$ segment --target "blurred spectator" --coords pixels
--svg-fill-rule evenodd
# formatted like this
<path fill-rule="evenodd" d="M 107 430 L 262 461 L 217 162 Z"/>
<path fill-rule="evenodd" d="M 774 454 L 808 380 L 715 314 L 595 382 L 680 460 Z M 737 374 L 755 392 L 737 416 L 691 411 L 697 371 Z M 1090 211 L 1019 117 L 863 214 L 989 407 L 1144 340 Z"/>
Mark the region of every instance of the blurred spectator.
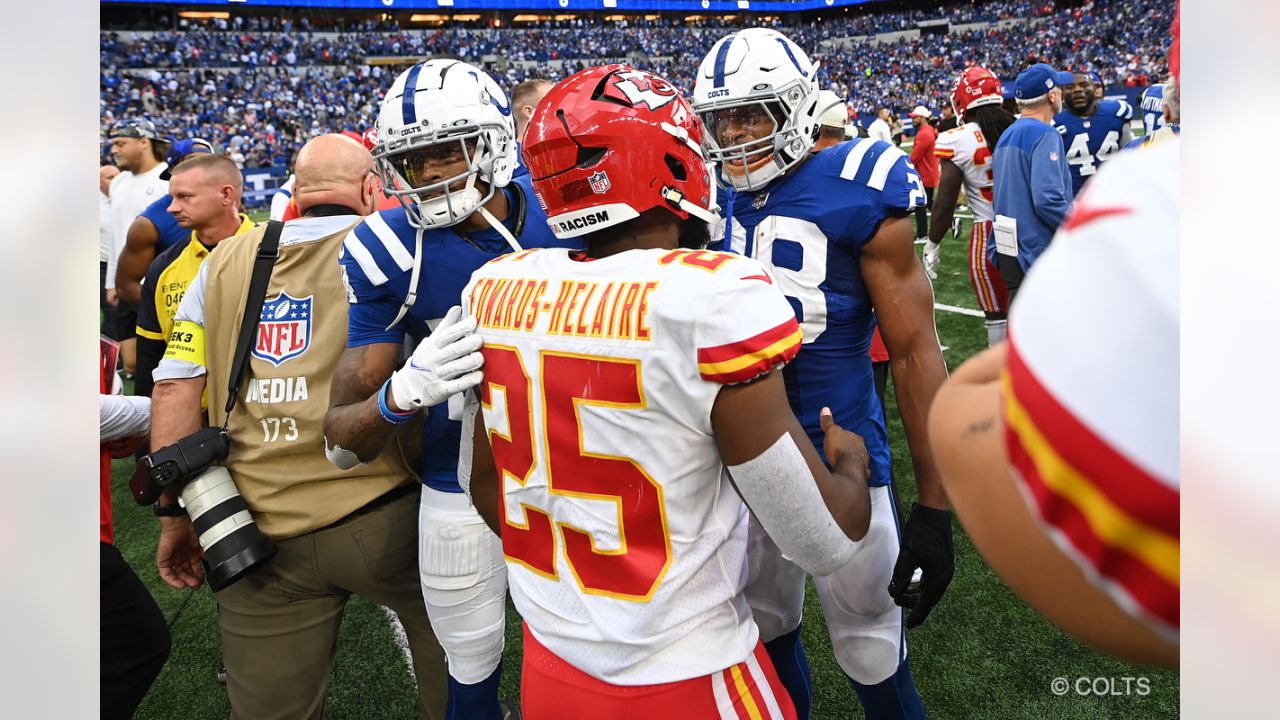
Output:
<path fill-rule="evenodd" d="M 886 107 L 881 107 L 877 112 L 876 120 L 873 121 L 868 128 L 868 136 L 872 139 L 893 143 L 893 133 L 889 122 L 890 116 L 890 110 Z"/>
<path fill-rule="evenodd" d="M 938 134 L 941 134 L 959 126 L 959 121 L 955 114 L 954 109 L 949 102 L 944 102 L 942 106 L 936 129 Z"/>
<path fill-rule="evenodd" d="M 512 92 L 509 101 L 513 110 L 516 128 L 517 152 L 517 164 L 512 177 L 521 177 L 529 172 L 523 161 L 523 156 L 519 149 L 530 119 L 536 106 L 555 84 L 546 78 L 532 78 L 517 85 Z"/>
<path fill-rule="evenodd" d="M 105 280 L 110 254 L 113 248 L 113 240 L 112 217 L 109 190 L 111 181 L 119 174 L 119 169 L 113 165 L 105 165 L 100 167 L 99 176 L 100 198 L 100 280 L 99 284 L 100 304 L 100 311 L 104 313 L 104 321 L 107 306 L 105 288 Z"/>
<path fill-rule="evenodd" d="M 845 141 L 851 137 L 851 129 L 848 118 L 848 108 L 844 101 L 833 92 L 826 90 L 820 90 L 818 102 L 820 112 L 819 125 L 819 137 L 811 152 L 816 153 Z"/>

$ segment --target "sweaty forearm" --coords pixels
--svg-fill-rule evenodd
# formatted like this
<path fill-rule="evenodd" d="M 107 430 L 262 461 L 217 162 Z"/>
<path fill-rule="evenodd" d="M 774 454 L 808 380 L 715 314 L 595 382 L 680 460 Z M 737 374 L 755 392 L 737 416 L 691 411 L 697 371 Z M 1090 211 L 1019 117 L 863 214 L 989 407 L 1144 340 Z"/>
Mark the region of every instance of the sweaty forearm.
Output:
<path fill-rule="evenodd" d="M 938 509 L 949 509 L 949 502 L 940 481 L 927 433 L 928 412 L 933 399 L 948 375 L 933 333 L 923 334 L 913 341 L 912 351 L 892 358 L 891 362 L 896 398 L 908 441 L 921 504 Z"/>

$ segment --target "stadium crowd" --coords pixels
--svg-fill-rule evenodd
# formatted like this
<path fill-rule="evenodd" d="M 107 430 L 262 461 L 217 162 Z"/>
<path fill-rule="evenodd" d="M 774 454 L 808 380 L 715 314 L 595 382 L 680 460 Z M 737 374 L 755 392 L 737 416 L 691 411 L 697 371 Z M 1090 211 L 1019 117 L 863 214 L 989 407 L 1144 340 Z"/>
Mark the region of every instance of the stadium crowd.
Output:
<path fill-rule="evenodd" d="M 501 85 L 512 87 L 530 77 L 560 78 L 608 58 L 638 61 L 684 88 L 691 88 L 695 65 L 689 62 L 738 20 L 705 20 L 693 28 L 676 19 L 634 20 L 632 32 L 618 33 L 616 28 L 587 27 L 581 18 L 530 29 L 399 29 L 393 19 L 320 26 L 324 20 L 244 17 L 216 19 L 144 37 L 111 31 L 101 35 L 101 115 L 104 128 L 119 118 L 145 114 L 176 137 L 203 137 L 226 149 L 245 168 L 284 166 L 307 138 L 332 129 L 365 129 L 380 94 L 394 73 L 363 61 L 370 56 L 450 55 L 474 61 L 499 56 L 488 68 Z M 772 23 L 820 60 L 819 83 L 848 99 L 859 118 L 870 118 L 880 105 L 904 110 L 918 104 L 940 109 L 957 71 L 977 62 L 1008 78 L 1038 60 L 1063 68 L 1089 68 L 1101 73 L 1105 87 L 1147 85 L 1164 76 L 1165 35 L 1172 10 L 1156 0 L 1119 3 L 1103 0 L 1052 14 L 1052 5 L 1029 0 L 1003 0 L 979 5 L 959 4 L 936 10 L 868 14 L 804 24 Z M 988 22 L 1009 18 L 1045 18 L 1043 23 L 1018 23 L 943 35 L 901 38 L 872 46 L 874 51 L 852 51 L 823 43 L 838 38 L 898 31 L 941 15 L 955 23 Z M 340 30 L 339 35 L 316 35 L 319 28 Z"/>
<path fill-rule="evenodd" d="M 680 20 L 636 20 L 628 33 L 571 20 L 531 29 L 400 30 L 393 20 L 324 25 L 319 20 L 236 16 L 145 35 L 107 31 L 101 35 L 101 115 L 104 128 L 120 117 L 147 115 L 176 137 L 203 137 L 228 150 L 242 167 L 284 166 L 308 138 L 327 130 L 364 130 L 375 104 L 394 73 L 365 63 L 365 57 L 447 55 L 481 63 L 487 55 L 499 58 L 487 66 L 497 81 L 509 88 L 530 77 L 561 78 L 603 60 L 630 59 L 689 89 L 696 66 L 687 59 L 701 54 L 728 27 L 735 27 L 751 18 L 706 20 L 688 27 Z M 1167 73 L 1163 61 L 1172 7 L 1155 0 L 1128 2 L 1102 0 L 1052 13 L 1052 5 L 1025 0 L 1002 0 L 983 4 L 833 18 L 797 26 L 772 23 L 821 61 L 819 83 L 847 98 L 858 117 L 869 119 L 881 105 L 904 110 L 922 104 L 938 111 L 958 70 L 975 62 L 1008 79 L 1033 62 L 1099 71 L 1106 87 L 1154 84 Z M 891 40 L 855 52 L 825 42 L 840 38 L 912 29 L 920 20 L 945 16 L 953 23 L 991 22 L 1012 17 L 1044 18 L 1039 22 Z M 319 29 L 341 31 L 337 34 L 316 34 Z"/>

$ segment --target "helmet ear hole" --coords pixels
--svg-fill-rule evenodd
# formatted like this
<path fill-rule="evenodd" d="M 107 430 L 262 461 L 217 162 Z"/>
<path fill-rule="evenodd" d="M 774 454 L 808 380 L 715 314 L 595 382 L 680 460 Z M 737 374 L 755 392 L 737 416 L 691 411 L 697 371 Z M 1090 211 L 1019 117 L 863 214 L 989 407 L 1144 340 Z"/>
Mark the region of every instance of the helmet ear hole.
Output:
<path fill-rule="evenodd" d="M 664 156 L 664 161 L 666 165 L 671 172 L 674 179 L 679 182 L 685 182 L 688 176 L 684 164 L 677 158 L 669 153 Z"/>

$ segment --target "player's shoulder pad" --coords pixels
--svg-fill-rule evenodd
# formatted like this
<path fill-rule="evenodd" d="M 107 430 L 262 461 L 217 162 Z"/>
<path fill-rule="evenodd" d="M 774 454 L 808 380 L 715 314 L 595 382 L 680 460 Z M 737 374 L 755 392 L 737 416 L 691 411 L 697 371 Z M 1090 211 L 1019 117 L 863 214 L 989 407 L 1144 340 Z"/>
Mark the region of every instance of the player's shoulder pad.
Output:
<path fill-rule="evenodd" d="M 730 287 L 737 283 L 739 276 L 763 276 L 762 281 L 773 285 L 774 277 L 766 272 L 764 266 L 757 260 L 731 252 L 707 249 L 698 250 L 686 249 L 676 249 L 656 255 L 656 260 L 659 265 L 669 268 L 669 272 L 681 277 L 690 282 L 705 286 L 709 289 Z"/>
<path fill-rule="evenodd" d="M 385 284 L 390 278 L 411 270 L 413 265 L 412 250 L 415 246 L 417 229 L 411 225 L 403 208 L 393 208 L 368 215 L 348 233 L 343 242 L 343 256 L 350 258 L 374 286 Z"/>
<path fill-rule="evenodd" d="M 1104 116 L 1112 116 L 1127 120 L 1132 118 L 1133 114 L 1133 108 L 1127 101 L 1120 99 L 1114 100 L 1108 99 L 1104 99 L 1098 102 L 1097 114 Z"/>
<path fill-rule="evenodd" d="M 900 175 L 907 169 L 914 169 L 907 154 L 888 142 L 867 138 L 859 138 L 841 144 L 827 160 L 828 165 L 824 170 L 824 175 L 852 182 L 882 193 L 893 175 Z"/>

